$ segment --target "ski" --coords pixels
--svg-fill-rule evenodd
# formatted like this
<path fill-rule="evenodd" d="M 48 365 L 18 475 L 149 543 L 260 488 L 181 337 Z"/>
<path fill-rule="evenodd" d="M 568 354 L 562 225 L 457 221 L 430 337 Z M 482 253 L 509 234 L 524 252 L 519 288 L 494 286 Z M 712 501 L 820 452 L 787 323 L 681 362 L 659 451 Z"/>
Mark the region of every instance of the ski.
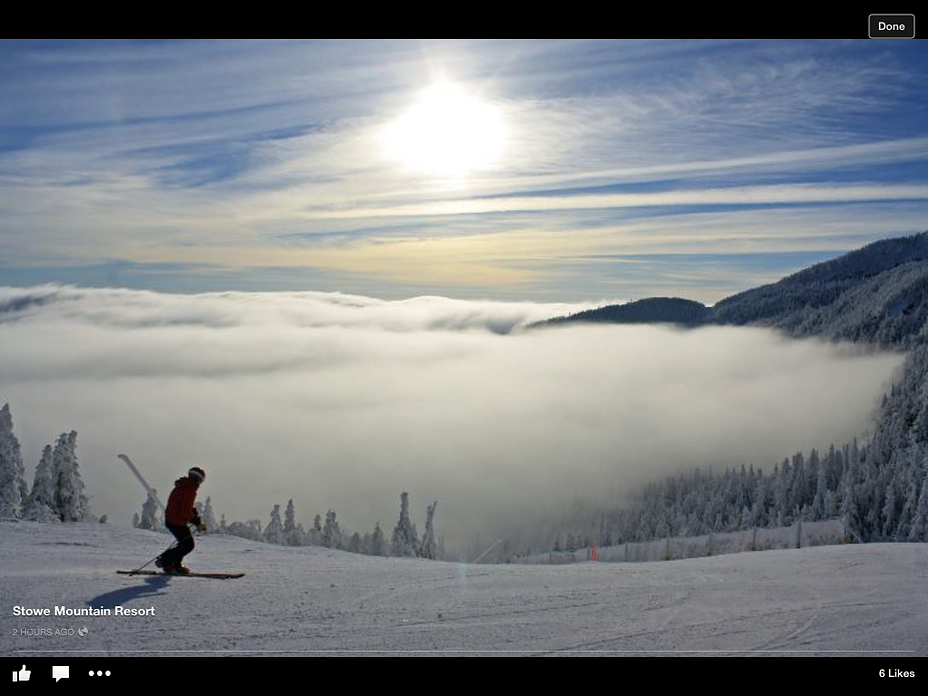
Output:
<path fill-rule="evenodd" d="M 166 573 L 161 571 L 143 570 L 130 571 L 118 570 L 116 573 L 126 575 L 144 575 L 174 577 L 193 577 L 219 579 L 235 579 L 243 577 L 246 573 L 205 573 L 193 572 L 184 574 L 180 573 Z"/>

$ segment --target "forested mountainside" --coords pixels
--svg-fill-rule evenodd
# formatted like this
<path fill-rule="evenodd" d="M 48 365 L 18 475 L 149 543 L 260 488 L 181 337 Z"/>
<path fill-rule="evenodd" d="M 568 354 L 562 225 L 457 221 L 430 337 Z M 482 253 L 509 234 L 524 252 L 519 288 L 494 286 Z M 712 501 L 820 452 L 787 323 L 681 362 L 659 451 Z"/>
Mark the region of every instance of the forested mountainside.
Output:
<path fill-rule="evenodd" d="M 710 322 L 719 324 L 760 325 L 782 328 L 794 336 L 811 336 L 871 343 L 885 347 L 906 348 L 927 337 L 926 324 L 928 317 L 928 232 L 914 236 L 877 242 L 833 260 L 815 265 L 772 284 L 744 292 L 722 300 L 712 308 Z"/>
<path fill-rule="evenodd" d="M 889 348 L 908 348 L 928 337 L 928 231 L 914 236 L 879 241 L 830 261 L 818 264 L 773 283 L 725 298 L 712 307 L 680 298 L 649 298 L 621 305 L 613 305 L 550 320 L 541 325 L 559 325 L 576 322 L 651 323 L 672 323 L 690 327 L 702 325 L 755 325 L 779 328 L 797 337 L 815 336 L 869 343 Z"/>
<path fill-rule="evenodd" d="M 668 302 L 660 298 L 594 310 L 551 322 L 547 325 L 580 322 L 656 323 L 669 322 L 689 327 L 709 325 L 750 325 L 777 328 L 793 336 L 849 341 L 907 352 L 904 369 L 882 401 L 869 443 L 836 443 L 825 452 L 796 453 L 779 462 L 756 462 L 746 470 L 711 473 L 698 472 L 657 481 L 640 494 L 630 507 L 604 511 L 597 521 L 588 516 L 556 535 L 559 546 L 596 541 L 601 544 L 728 531 L 844 516 L 859 541 L 928 541 L 928 231 L 924 234 L 876 242 L 844 256 L 803 270 L 778 282 L 734 295 L 705 310 L 702 322 L 691 321 L 702 305 L 683 300 Z"/>
<path fill-rule="evenodd" d="M 543 323 L 550 325 L 578 322 L 615 323 L 671 323 L 686 326 L 698 326 L 704 324 L 711 318 L 712 310 L 699 302 L 680 298 L 649 298 L 620 305 L 612 305 L 582 312 L 565 317 L 555 318 Z"/>

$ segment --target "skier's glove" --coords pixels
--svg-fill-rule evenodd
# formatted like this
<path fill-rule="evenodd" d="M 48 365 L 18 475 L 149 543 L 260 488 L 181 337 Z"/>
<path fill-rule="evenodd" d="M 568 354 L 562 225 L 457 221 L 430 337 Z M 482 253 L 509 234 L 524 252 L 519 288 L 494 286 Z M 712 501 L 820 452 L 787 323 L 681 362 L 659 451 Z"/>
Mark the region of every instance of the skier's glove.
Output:
<path fill-rule="evenodd" d="M 207 529 L 205 522 L 199 521 L 196 525 L 197 530 L 201 533 L 206 533 Z"/>

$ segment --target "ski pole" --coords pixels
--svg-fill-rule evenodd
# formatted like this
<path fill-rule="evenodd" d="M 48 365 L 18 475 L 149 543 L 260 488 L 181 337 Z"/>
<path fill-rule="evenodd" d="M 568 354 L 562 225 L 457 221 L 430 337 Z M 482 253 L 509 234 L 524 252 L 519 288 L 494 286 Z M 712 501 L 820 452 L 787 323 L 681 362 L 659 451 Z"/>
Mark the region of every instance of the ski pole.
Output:
<path fill-rule="evenodd" d="M 170 547 L 163 552 L 157 555 L 141 566 L 130 572 L 134 573 L 138 572 L 142 570 L 167 552 L 175 548 L 179 545 L 179 541 L 175 541 Z M 192 534 L 198 537 L 203 535 L 198 533 L 198 530 L 191 530 Z"/>
<path fill-rule="evenodd" d="M 133 573 L 141 571 L 143 569 L 159 558 L 161 556 L 168 551 L 177 547 L 179 543 L 175 541 L 165 552 L 160 553 L 138 568 L 132 571 Z"/>

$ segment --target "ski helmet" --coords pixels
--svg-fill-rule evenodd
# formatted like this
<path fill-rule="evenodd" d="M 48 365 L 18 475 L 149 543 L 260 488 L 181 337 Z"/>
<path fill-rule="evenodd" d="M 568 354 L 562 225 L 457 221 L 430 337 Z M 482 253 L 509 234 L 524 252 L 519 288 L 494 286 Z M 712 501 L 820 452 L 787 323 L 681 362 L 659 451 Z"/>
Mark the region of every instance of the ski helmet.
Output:
<path fill-rule="evenodd" d="M 205 479 L 205 474 L 204 470 L 198 467 L 192 467 L 188 472 L 188 477 L 196 480 L 202 483 Z"/>

